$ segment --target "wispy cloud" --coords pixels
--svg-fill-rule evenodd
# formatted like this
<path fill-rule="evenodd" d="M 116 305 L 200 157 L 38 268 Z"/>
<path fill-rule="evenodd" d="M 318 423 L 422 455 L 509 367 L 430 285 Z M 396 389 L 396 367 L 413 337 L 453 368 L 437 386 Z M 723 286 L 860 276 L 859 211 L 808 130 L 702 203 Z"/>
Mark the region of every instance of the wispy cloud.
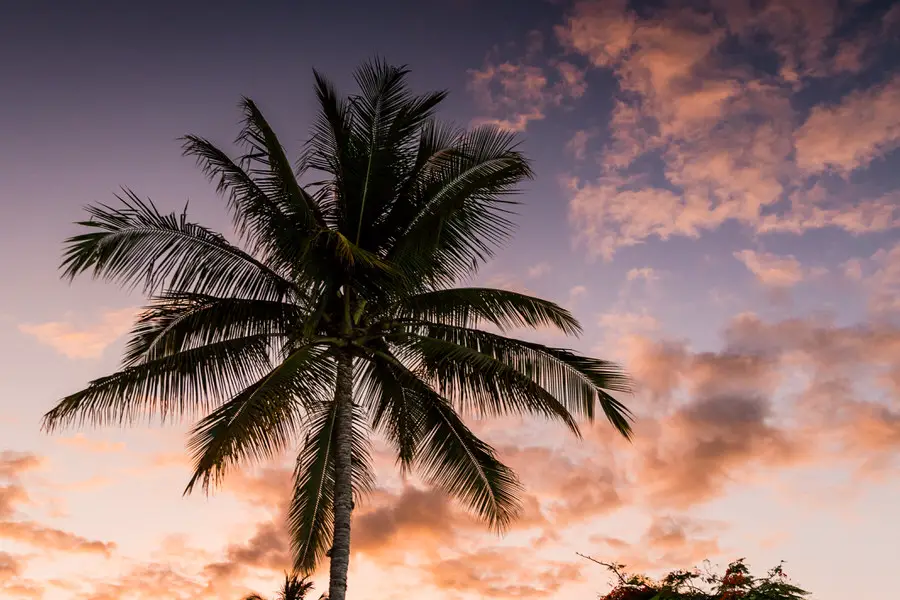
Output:
<path fill-rule="evenodd" d="M 832 169 L 844 176 L 857 169 L 865 167 L 875 159 L 895 149 L 900 146 L 900 76 L 895 76 L 884 84 L 853 92 L 842 99 L 837 105 L 815 106 L 808 119 L 795 133 L 795 142 L 798 167 L 812 173 Z"/>
<path fill-rule="evenodd" d="M 476 120 L 477 124 L 492 124 L 504 129 L 519 132 L 524 131 L 532 122 L 544 120 L 548 110 L 584 95 L 587 87 L 583 70 L 566 61 L 547 61 L 538 55 L 533 54 L 518 61 L 498 61 L 495 51 L 486 60 L 482 68 L 470 70 L 468 86 L 480 110 L 486 115 Z"/>
<path fill-rule="evenodd" d="M 94 323 L 75 322 L 71 320 L 51 321 L 40 323 L 24 323 L 18 326 L 20 331 L 35 338 L 39 342 L 50 347 L 69 358 L 76 359 L 95 359 L 101 357 L 107 347 L 128 331 L 137 312 L 132 307 L 104 312 Z"/>
<path fill-rule="evenodd" d="M 807 274 L 800 262 L 793 255 L 781 256 L 766 252 L 759 253 L 753 250 L 747 249 L 734 253 L 734 257 L 744 264 L 762 285 L 777 288 L 789 288 L 802 281 Z"/>
<path fill-rule="evenodd" d="M 107 440 L 87 438 L 83 433 L 78 433 L 70 437 L 59 438 L 56 440 L 58 444 L 75 449 L 90 453 L 101 454 L 105 454 L 122 452 L 125 448 L 124 442 L 111 442 Z"/>

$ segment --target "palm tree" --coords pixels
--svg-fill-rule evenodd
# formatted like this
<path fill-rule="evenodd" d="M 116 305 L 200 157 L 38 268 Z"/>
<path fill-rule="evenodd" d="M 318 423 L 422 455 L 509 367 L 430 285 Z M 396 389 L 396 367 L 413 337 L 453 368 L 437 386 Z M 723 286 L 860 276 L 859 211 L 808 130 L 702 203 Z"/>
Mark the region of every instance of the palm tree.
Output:
<path fill-rule="evenodd" d="M 313 583 L 308 581 L 306 577 L 302 577 L 296 573 L 289 574 L 285 572 L 285 581 L 275 600 L 304 600 L 307 593 L 313 588 Z M 245 597 L 244 600 L 266 600 L 258 594 L 252 594 Z"/>
<path fill-rule="evenodd" d="M 61 268 L 68 279 L 86 272 L 122 285 L 142 287 L 150 299 L 131 332 L 120 370 L 65 398 L 44 417 L 47 430 L 83 423 L 123 424 L 148 415 L 163 420 L 200 417 L 188 438 L 195 468 L 185 493 L 199 485 L 208 491 L 231 467 L 251 459 L 268 459 L 299 443 L 289 520 L 296 570 L 310 573 L 325 556 L 330 556 L 330 598 L 345 600 L 352 509 L 373 486 L 369 435 L 377 430 L 393 445 L 401 471 L 415 471 L 453 496 L 500 532 L 520 511 L 518 478 L 464 423 L 461 412 L 477 416 L 530 414 L 558 420 L 578 436 L 577 417 L 593 420 L 598 407 L 621 435 L 630 436 L 630 412 L 609 393 L 629 391 L 629 378 L 612 363 L 507 336 L 510 328 L 552 326 L 566 334 L 579 334 L 580 325 L 570 312 L 550 302 L 507 290 L 451 286 L 474 272 L 512 232 L 513 193 L 533 173 L 511 134 L 487 126 L 466 131 L 435 121 L 434 112 L 447 93 L 412 94 L 406 83 L 407 69 L 373 61 L 356 70 L 359 93 L 342 99 L 328 80 L 314 70 L 319 112 L 298 163 L 293 168 L 278 138 L 254 102 L 243 98 L 242 155 L 235 160 L 203 137 L 187 136 L 183 145 L 226 198 L 244 248 L 179 214 L 161 214 L 153 203 L 125 189 L 118 206 L 93 205 L 81 234 L 68 239 Z"/>

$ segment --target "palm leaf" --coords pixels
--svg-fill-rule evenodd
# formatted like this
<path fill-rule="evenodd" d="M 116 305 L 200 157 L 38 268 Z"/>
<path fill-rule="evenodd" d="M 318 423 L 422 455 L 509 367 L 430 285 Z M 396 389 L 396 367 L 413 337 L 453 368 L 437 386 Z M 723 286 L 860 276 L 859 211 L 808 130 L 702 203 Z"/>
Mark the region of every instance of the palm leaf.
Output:
<path fill-rule="evenodd" d="M 138 317 L 126 346 L 123 362 L 124 366 L 132 366 L 188 349 L 237 337 L 256 335 L 270 336 L 274 344 L 277 338 L 282 338 L 306 316 L 301 307 L 277 301 L 253 300 L 178 292 L 161 294 L 151 298 L 149 303 Z"/>
<path fill-rule="evenodd" d="M 519 328 L 537 328 L 545 326 L 555 327 L 567 335 L 581 334 L 580 324 L 569 311 L 552 302 L 506 290 L 483 288 L 450 288 L 404 297 L 391 312 L 392 318 L 431 322 L 466 327 L 476 327 L 485 321 L 503 330 Z"/>
<path fill-rule="evenodd" d="M 307 231 L 327 227 L 323 216 L 313 197 L 300 186 L 282 146 L 273 130 L 255 103 L 248 98 L 244 98 L 240 104 L 244 114 L 244 127 L 238 138 L 239 142 L 248 146 L 250 151 L 242 157 L 242 162 L 250 168 L 250 173 L 255 176 L 259 186 L 279 207 L 283 213 L 290 216 L 295 224 Z"/>
<path fill-rule="evenodd" d="M 413 467 L 417 449 L 424 435 L 422 424 L 422 414 L 415 392 L 404 387 L 396 371 L 397 367 L 390 361 L 383 358 L 389 351 L 385 345 L 382 356 L 376 355 L 369 360 L 361 363 L 358 378 L 358 391 L 361 403 L 369 417 L 372 428 L 384 434 L 396 451 L 398 465 L 403 473 L 409 472 Z"/>
<path fill-rule="evenodd" d="M 231 465 L 251 459 L 256 461 L 272 458 L 285 449 L 299 431 L 305 414 L 324 402 L 334 381 L 334 371 L 332 361 L 325 352 L 311 345 L 296 351 L 263 378 L 238 394 L 199 422 L 192 430 L 188 445 L 194 460 L 194 472 L 184 493 L 189 493 L 199 481 L 207 491 L 211 483 L 217 483 Z"/>
<path fill-rule="evenodd" d="M 568 350 L 520 340 L 469 328 L 435 324 L 422 324 L 420 330 L 425 337 L 448 342 L 484 353 L 514 368 L 537 383 L 554 397 L 560 399 L 572 413 L 593 421 L 598 403 L 609 422 L 624 436 L 630 439 L 633 414 L 621 403 L 608 392 L 631 393 L 631 381 L 618 365 L 607 361 L 581 356 Z"/>
<path fill-rule="evenodd" d="M 101 204 L 87 209 L 92 219 L 78 224 L 91 231 L 67 239 L 61 270 L 68 279 L 90 270 L 95 277 L 114 281 L 129 287 L 142 286 L 146 292 L 162 287 L 173 291 L 206 293 L 212 295 L 267 299 L 281 299 L 293 292 L 293 285 L 253 257 L 227 242 L 223 236 L 188 221 L 185 213 L 162 215 L 151 202 L 142 200 L 126 189 L 123 197 L 117 196 L 123 206 L 115 208 Z"/>
<path fill-rule="evenodd" d="M 533 379 L 509 364 L 488 353 L 449 341 L 412 334 L 403 347 L 404 353 L 397 353 L 404 362 L 414 361 L 427 381 L 434 383 L 438 392 L 453 399 L 463 407 L 474 408 L 480 415 L 499 416 L 514 414 L 534 414 L 562 421 L 576 436 L 580 437 L 580 430 L 574 418 L 565 405 Z"/>
<path fill-rule="evenodd" d="M 289 270 L 297 258 L 304 254 L 316 229 L 310 224 L 314 219 L 301 210 L 300 219 L 295 215 L 292 206 L 286 206 L 281 199 L 283 192 L 273 198 L 262 189 L 262 185 L 224 152 L 207 140 L 198 136 L 188 135 L 183 138 L 183 154 L 195 157 L 199 165 L 210 180 L 217 181 L 217 191 L 227 197 L 235 225 L 239 233 L 252 247 L 252 251 L 264 254 L 271 263 L 278 264 Z M 276 185 L 263 179 L 269 191 Z M 259 148 L 262 153 L 266 148 Z M 299 194 L 306 194 L 300 189 Z"/>
<path fill-rule="evenodd" d="M 270 369 L 268 336 L 257 335 L 227 340 L 186 350 L 123 369 L 111 375 L 94 380 L 83 390 L 66 397 L 44 415 L 43 424 L 45 429 L 50 430 L 87 421 L 99 425 L 110 423 L 124 424 L 133 422 L 138 415 L 158 415 L 163 422 L 173 415 L 193 415 L 229 398 L 259 379 Z"/>
<path fill-rule="evenodd" d="M 436 392 L 392 355 L 382 353 L 383 357 L 395 366 L 394 372 L 408 393 L 418 398 L 417 405 L 422 414 L 421 423 L 423 438 L 416 454 L 416 466 L 430 483 L 442 489 L 460 501 L 477 516 L 486 521 L 497 531 L 504 531 L 521 511 L 519 498 L 522 488 L 514 472 L 498 460 L 494 450 L 476 436 L 461 420 L 449 401 Z"/>
<path fill-rule="evenodd" d="M 420 198 L 415 201 L 416 210 L 409 214 L 409 219 L 387 257 L 406 270 L 436 283 L 448 283 L 469 275 L 481 264 L 491 257 L 498 245 L 507 239 L 514 229 L 513 223 L 508 219 L 509 207 L 516 203 L 508 197 L 515 192 L 521 181 L 533 175 L 528 162 L 515 148 L 514 135 L 488 127 L 476 129 L 462 137 L 453 156 L 422 190 Z"/>
<path fill-rule="evenodd" d="M 306 440 L 301 449 L 295 466 L 293 494 L 289 509 L 288 519 L 291 535 L 295 570 L 309 574 L 324 557 L 331 544 L 333 524 L 334 478 L 334 458 L 336 438 L 335 420 L 337 413 L 337 403 L 332 401 L 321 405 L 311 413 Z M 354 407 L 354 423 L 351 453 L 353 490 L 356 500 L 360 500 L 374 488 L 374 482 L 368 438 L 363 415 Z"/>

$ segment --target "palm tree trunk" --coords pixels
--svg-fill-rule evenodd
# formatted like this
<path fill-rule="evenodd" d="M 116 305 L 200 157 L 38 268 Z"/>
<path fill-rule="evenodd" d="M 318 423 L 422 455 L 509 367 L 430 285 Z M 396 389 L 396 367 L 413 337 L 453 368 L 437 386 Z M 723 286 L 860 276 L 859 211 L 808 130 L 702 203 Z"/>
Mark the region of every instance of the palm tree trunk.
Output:
<path fill-rule="evenodd" d="M 337 374 L 335 391 L 336 413 L 334 508 L 334 533 L 330 564 L 329 600 L 345 600 L 350 556 L 351 517 L 353 508 L 352 487 L 352 425 L 353 403 L 352 393 L 353 377 L 353 355 L 342 353 L 337 358 Z"/>

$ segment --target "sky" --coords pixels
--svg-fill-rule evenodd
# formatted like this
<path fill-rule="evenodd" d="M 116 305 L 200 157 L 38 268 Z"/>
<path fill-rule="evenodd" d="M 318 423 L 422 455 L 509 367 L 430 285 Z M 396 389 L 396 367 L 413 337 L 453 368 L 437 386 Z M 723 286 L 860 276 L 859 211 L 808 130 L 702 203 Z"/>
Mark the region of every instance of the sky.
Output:
<path fill-rule="evenodd" d="M 355 513 L 349 597 L 381 599 L 592 598 L 609 588 L 609 575 L 576 552 L 657 574 L 710 561 L 721 566 L 743 556 L 757 573 L 785 560 L 787 573 L 820 600 L 880 597 L 896 567 L 900 488 L 900 4 L 860 0 L 558 1 L 542 0 L 434 0 L 367 2 L 55 2 L 11 0 L 0 24 L 0 267 L 0 593 L 4 598 L 102 600 L 238 598 L 250 591 L 273 594 L 289 561 L 283 520 L 291 457 L 236 472 L 212 495 L 181 496 L 189 471 L 183 425 L 40 432 L 40 416 L 66 394 L 114 369 L 142 297 L 87 278 L 69 284 L 59 279 L 61 241 L 73 233 L 87 203 L 110 202 L 124 185 L 169 211 L 188 205 L 191 218 L 231 235 L 224 202 L 180 149 L 177 137 L 194 132 L 229 148 L 238 130 L 240 96 L 255 99 L 292 154 L 300 148 L 313 118 L 312 67 L 322 70 L 349 93 L 352 68 L 374 54 L 410 67 L 416 90 L 450 89 L 441 117 L 465 126 L 489 122 L 518 132 L 538 175 L 521 196 L 517 235 L 480 274 L 477 282 L 545 296 L 570 308 L 585 326 L 578 340 L 540 330 L 533 338 L 621 362 L 637 380 L 636 393 L 623 399 L 638 414 L 634 444 L 624 443 L 599 421 L 578 442 L 556 425 L 513 419 L 472 424 L 520 474 L 526 489 L 524 517 L 502 539 L 416 479 L 401 481 L 386 450 L 376 447 L 379 487 Z"/>

